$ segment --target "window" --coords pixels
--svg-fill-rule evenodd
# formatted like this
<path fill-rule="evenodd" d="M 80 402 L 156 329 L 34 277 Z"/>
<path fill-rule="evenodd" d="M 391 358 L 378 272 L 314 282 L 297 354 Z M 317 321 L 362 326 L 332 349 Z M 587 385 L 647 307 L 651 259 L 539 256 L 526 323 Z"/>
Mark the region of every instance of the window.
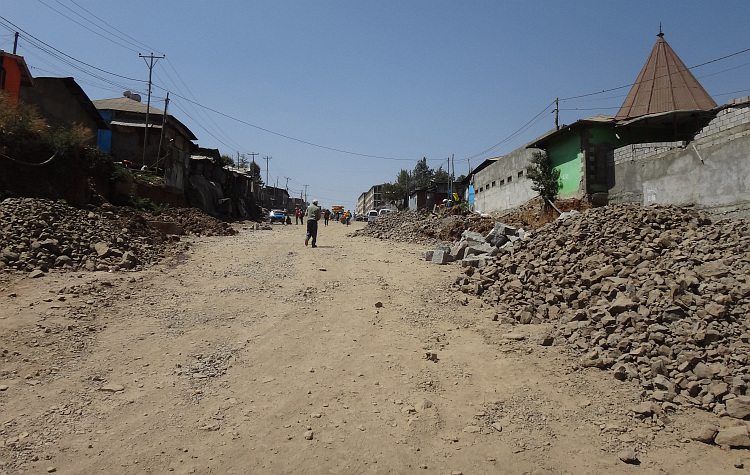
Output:
<path fill-rule="evenodd" d="M 524 171 L 522 170 L 518 172 L 518 178 L 519 178 L 523 177 L 524 173 Z"/>
<path fill-rule="evenodd" d="M 511 183 L 512 181 L 512 176 L 509 176 L 507 179 L 507 183 Z"/>
<path fill-rule="evenodd" d="M 505 180 L 503 179 L 504 180 L 500 180 L 500 184 L 501 186 L 504 185 Z"/>
<path fill-rule="evenodd" d="M 494 180 L 492 183 L 492 187 L 495 187 L 496 183 Z"/>

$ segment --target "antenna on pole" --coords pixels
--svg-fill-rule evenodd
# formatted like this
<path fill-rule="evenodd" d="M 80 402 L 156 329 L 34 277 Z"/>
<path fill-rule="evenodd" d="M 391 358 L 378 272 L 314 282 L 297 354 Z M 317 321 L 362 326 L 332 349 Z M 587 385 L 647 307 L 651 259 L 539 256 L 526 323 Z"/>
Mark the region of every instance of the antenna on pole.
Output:
<path fill-rule="evenodd" d="M 146 161 L 146 149 L 148 141 L 149 123 L 150 102 L 151 96 L 152 75 L 152 71 L 154 66 L 154 60 L 162 59 L 165 58 L 165 55 L 159 56 L 154 56 L 152 52 L 149 56 L 139 54 L 139 57 L 144 58 L 144 62 L 147 58 L 151 61 L 147 63 L 149 69 L 148 92 L 145 125 L 144 139 L 143 152 L 142 165 L 145 165 Z"/>

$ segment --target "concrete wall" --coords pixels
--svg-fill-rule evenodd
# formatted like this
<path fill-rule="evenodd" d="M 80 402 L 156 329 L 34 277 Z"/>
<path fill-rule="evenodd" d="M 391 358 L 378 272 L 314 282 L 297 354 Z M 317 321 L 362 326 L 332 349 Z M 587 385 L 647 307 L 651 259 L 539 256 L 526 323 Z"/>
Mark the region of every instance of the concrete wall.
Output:
<path fill-rule="evenodd" d="M 750 103 L 744 98 L 729 104 L 735 104 L 723 110 L 690 143 L 647 144 L 622 147 L 614 152 L 614 182 L 609 192 L 609 201 L 617 203 L 626 202 L 639 202 L 645 205 L 655 204 L 693 205 L 710 208 L 729 208 L 750 203 Z"/>
<path fill-rule="evenodd" d="M 494 163 L 481 170 L 474 175 L 473 185 L 475 189 L 474 210 L 489 213 L 503 211 L 521 206 L 539 194 L 531 189 L 532 182 L 526 176 L 526 168 L 529 164 L 533 153 L 541 150 L 535 149 L 528 149 L 524 147 L 515 150 L 507 155 L 497 158 Z"/>

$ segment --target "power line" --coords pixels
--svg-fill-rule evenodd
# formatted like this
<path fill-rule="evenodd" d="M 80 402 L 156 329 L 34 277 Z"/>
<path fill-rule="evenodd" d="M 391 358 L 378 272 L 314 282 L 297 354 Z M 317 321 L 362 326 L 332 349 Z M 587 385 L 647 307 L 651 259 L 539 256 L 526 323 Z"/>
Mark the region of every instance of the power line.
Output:
<path fill-rule="evenodd" d="M 37 0 L 37 1 L 65 18 L 87 30 L 104 39 L 124 48 L 136 53 L 139 51 L 134 49 L 127 45 L 124 45 L 114 40 L 110 37 L 96 31 L 68 16 L 64 13 L 60 11 L 49 5 L 42 0 Z M 65 5 L 58 0 L 56 0 L 58 4 L 69 10 L 75 14 L 83 18 L 82 16 Z"/>
<path fill-rule="evenodd" d="M 81 64 L 94 70 L 127 80 L 145 83 L 146 81 L 128 77 L 99 68 L 71 56 L 35 37 L 0 15 L 0 19 L 17 30 L 23 33 L 29 38 L 30 38 L 70 60 Z M 9 29 L 7 25 L 2 25 Z M 42 47 L 36 46 L 38 47 L 44 51 Z"/>

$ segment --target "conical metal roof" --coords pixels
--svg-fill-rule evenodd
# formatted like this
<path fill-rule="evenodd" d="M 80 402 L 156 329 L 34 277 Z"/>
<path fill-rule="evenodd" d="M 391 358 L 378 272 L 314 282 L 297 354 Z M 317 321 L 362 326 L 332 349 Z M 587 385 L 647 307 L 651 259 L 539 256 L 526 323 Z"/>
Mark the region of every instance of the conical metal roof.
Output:
<path fill-rule="evenodd" d="M 682 110 L 710 110 L 718 106 L 704 89 L 664 39 L 660 28 L 657 40 L 649 57 L 616 116 L 619 121 L 644 115 Z"/>

